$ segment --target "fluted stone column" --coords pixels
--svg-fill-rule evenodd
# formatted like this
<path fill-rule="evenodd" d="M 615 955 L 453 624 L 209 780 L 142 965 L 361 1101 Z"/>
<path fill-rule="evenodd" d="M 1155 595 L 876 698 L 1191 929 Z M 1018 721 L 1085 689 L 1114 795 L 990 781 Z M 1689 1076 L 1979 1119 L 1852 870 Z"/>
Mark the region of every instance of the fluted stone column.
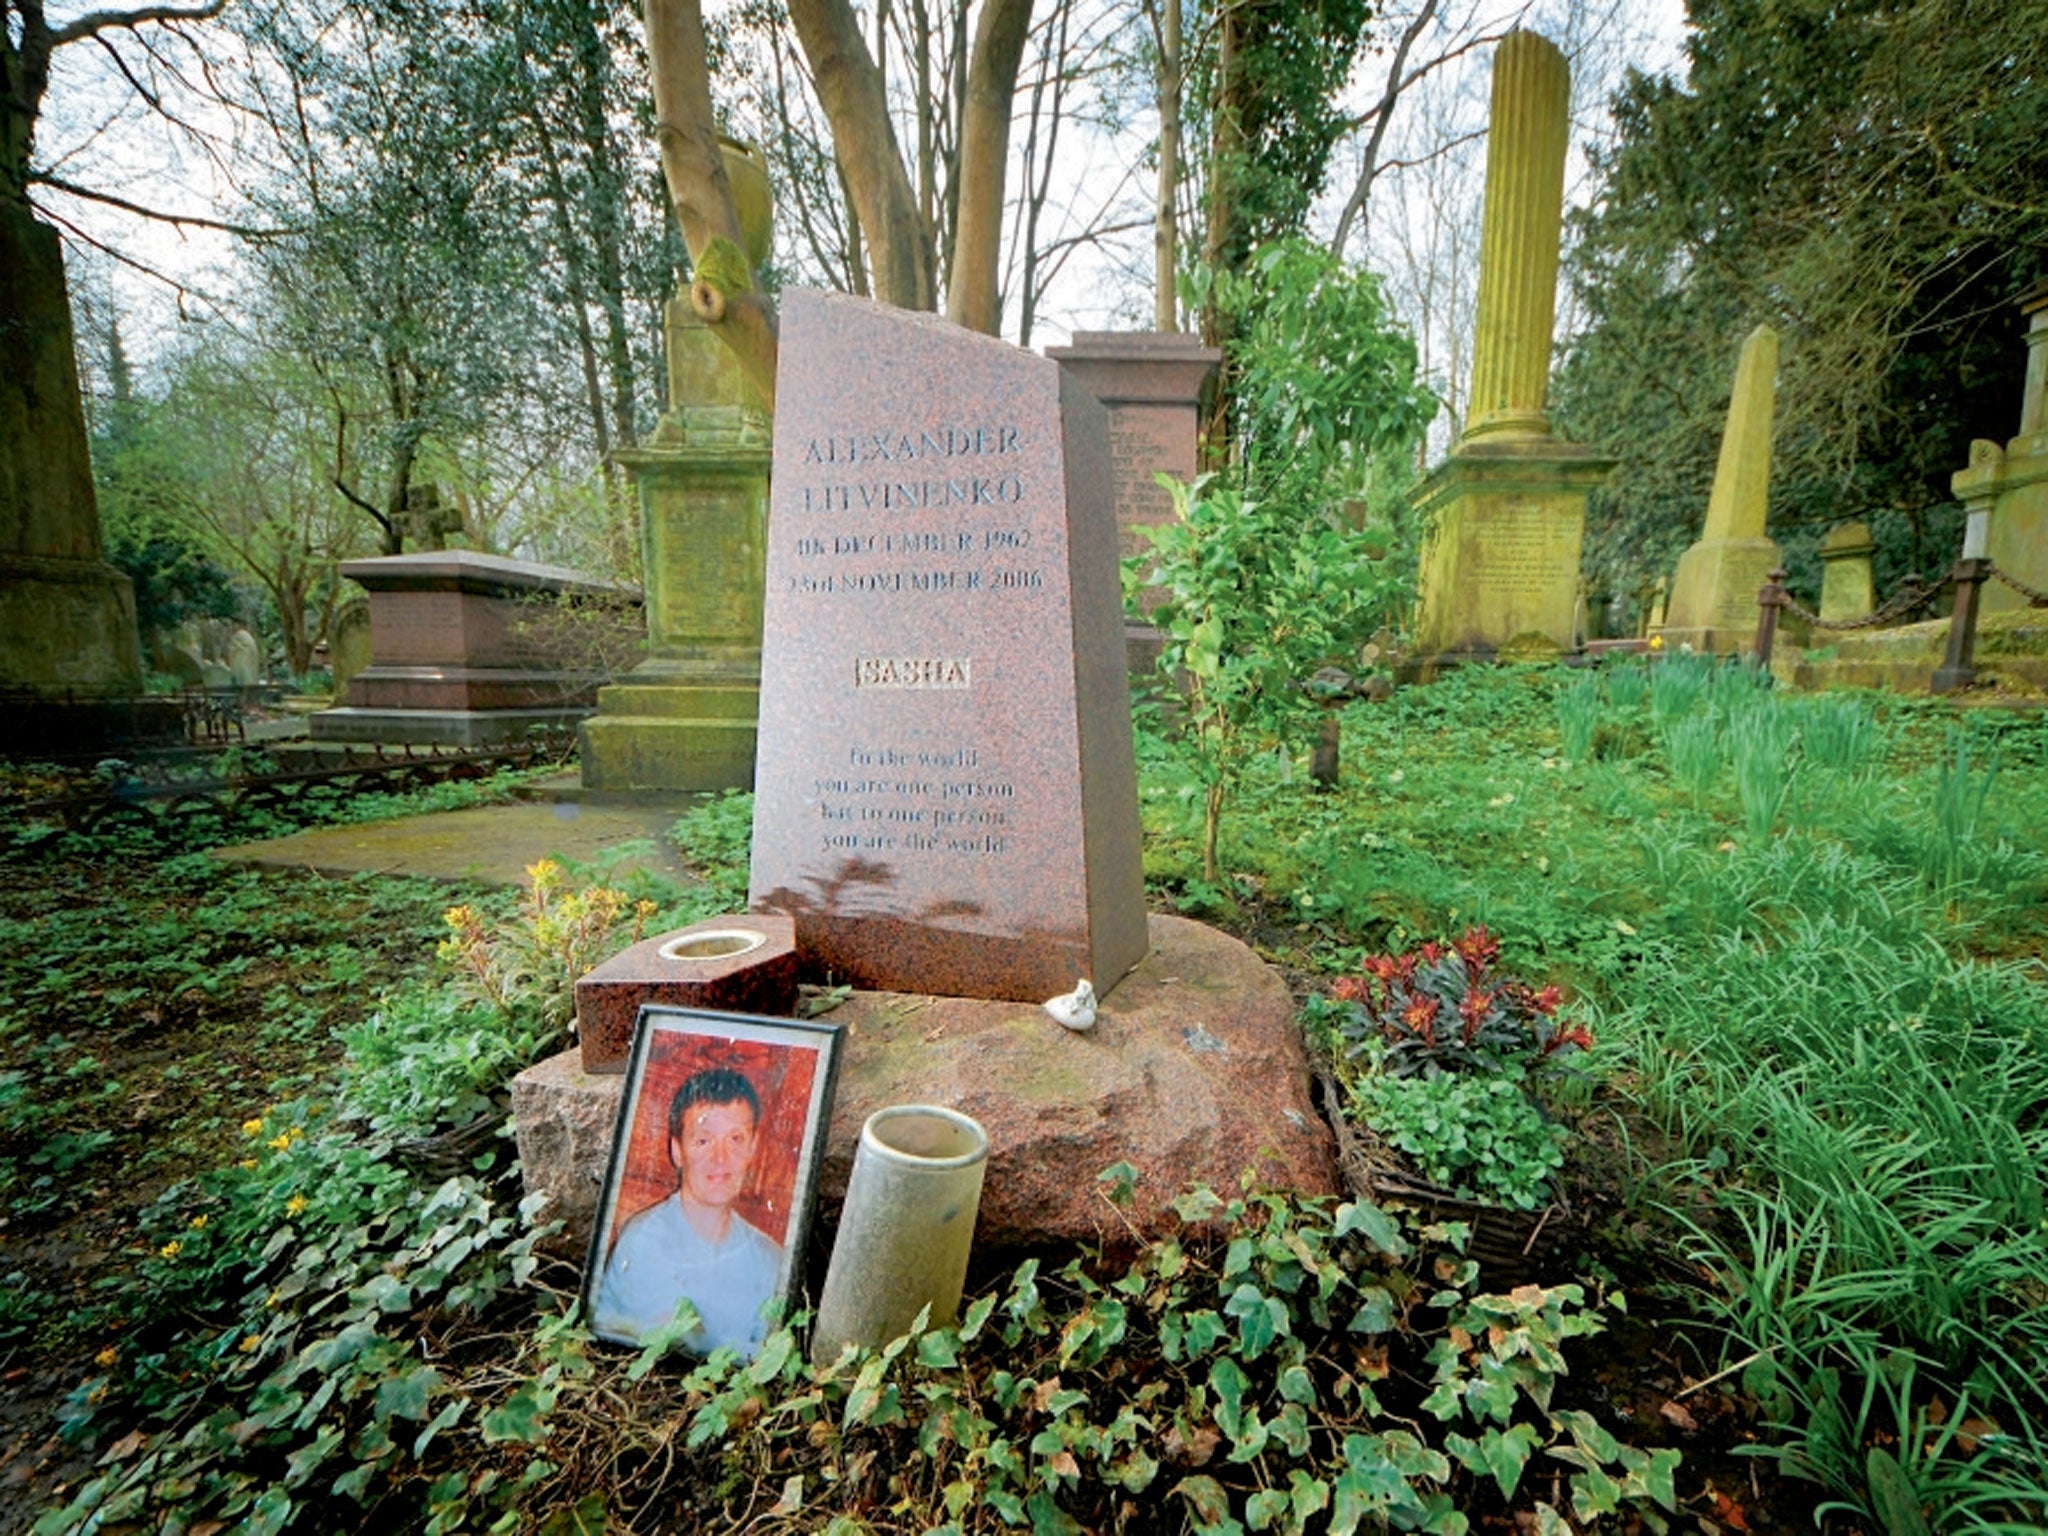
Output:
<path fill-rule="evenodd" d="M 1494 59 L 1475 348 L 1466 438 L 1500 434 L 1547 437 L 1551 428 L 1544 413 L 1555 315 L 1565 163 L 1569 128 L 1569 70 L 1560 49 L 1539 34 L 1517 30 L 1498 44 Z"/>
<path fill-rule="evenodd" d="M 1448 457 L 1418 486 L 1414 500 L 1431 527 L 1422 565 L 1411 674 L 1425 677 L 1459 662 L 1554 656 L 1574 649 L 1586 495 L 1610 472 L 1613 462 L 1553 436 L 1545 412 L 1558 269 L 1564 165 L 1569 131 L 1569 72 L 1560 50 L 1538 34 L 1516 31 L 1499 43 L 1495 57 L 1477 324 L 1467 425 Z"/>
<path fill-rule="evenodd" d="M 1678 564 L 1663 633 L 1667 643 L 1688 645 L 1699 651 L 1727 654 L 1748 650 L 1755 640 L 1758 590 L 1783 559 L 1777 545 L 1766 534 L 1779 337 L 1768 325 L 1758 325 L 1746 339 L 1740 351 L 1723 438 L 1701 539 L 1685 551 Z"/>

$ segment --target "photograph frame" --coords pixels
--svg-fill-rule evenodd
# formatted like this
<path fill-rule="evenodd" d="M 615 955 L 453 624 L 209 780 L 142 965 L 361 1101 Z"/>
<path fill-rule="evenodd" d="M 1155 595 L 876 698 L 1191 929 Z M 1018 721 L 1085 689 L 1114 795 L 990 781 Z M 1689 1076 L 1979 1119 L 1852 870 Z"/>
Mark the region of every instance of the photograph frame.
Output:
<path fill-rule="evenodd" d="M 727 1346 L 749 1359 L 762 1341 L 761 1309 L 772 1299 L 786 1307 L 799 1289 L 829 1128 L 845 1030 L 829 1020 L 782 1018 L 665 1004 L 640 1006 L 586 1256 L 580 1296 L 583 1317 L 597 1338 L 637 1348 L 668 1323 L 677 1301 L 688 1296 L 703 1320 L 699 1329 L 676 1337 L 681 1347 L 702 1355 Z"/>

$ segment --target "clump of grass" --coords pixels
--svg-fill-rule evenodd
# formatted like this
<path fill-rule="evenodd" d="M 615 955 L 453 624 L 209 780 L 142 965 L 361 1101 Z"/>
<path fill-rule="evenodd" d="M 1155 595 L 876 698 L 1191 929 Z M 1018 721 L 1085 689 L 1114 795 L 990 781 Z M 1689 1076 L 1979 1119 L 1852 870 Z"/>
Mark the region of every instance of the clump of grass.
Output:
<path fill-rule="evenodd" d="M 1601 717 L 1602 705 L 1598 680 L 1590 675 L 1582 675 L 1573 685 L 1557 692 L 1556 709 L 1564 757 L 1569 761 L 1582 763 L 1590 760 Z"/>

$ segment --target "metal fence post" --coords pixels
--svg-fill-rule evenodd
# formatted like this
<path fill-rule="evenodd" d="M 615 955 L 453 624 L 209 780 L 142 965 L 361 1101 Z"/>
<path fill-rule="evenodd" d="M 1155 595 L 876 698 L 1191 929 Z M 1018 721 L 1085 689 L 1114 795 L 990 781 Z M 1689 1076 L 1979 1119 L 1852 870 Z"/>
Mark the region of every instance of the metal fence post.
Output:
<path fill-rule="evenodd" d="M 1769 671 L 1779 614 L 1787 595 L 1783 585 L 1788 572 L 1782 567 L 1772 569 L 1758 595 L 1759 617 L 1755 640 L 1756 659 L 1760 668 Z"/>
<path fill-rule="evenodd" d="M 1992 562 L 1986 558 L 1966 557 L 1958 560 L 1951 571 L 1955 586 L 1955 597 L 1944 663 L 1932 674 L 1931 689 L 1935 694 L 1947 693 L 1971 684 L 1977 675 L 1973 663 L 1974 644 L 1982 587 L 1991 574 Z"/>

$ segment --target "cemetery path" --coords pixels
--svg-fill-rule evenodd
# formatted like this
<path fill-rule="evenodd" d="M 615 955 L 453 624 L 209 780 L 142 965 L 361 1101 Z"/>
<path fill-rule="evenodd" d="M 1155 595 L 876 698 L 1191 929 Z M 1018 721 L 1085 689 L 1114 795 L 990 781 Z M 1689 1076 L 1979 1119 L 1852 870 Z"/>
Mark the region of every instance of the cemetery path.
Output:
<path fill-rule="evenodd" d="M 698 884 L 667 834 L 687 805 L 683 802 L 618 806 L 564 800 L 517 802 L 375 822 L 312 829 L 284 837 L 214 849 L 214 858 L 260 869 L 309 869 L 329 876 L 375 873 L 501 885 L 523 884 L 527 867 L 544 858 L 596 867 L 617 876 L 641 870 L 687 887 Z"/>

